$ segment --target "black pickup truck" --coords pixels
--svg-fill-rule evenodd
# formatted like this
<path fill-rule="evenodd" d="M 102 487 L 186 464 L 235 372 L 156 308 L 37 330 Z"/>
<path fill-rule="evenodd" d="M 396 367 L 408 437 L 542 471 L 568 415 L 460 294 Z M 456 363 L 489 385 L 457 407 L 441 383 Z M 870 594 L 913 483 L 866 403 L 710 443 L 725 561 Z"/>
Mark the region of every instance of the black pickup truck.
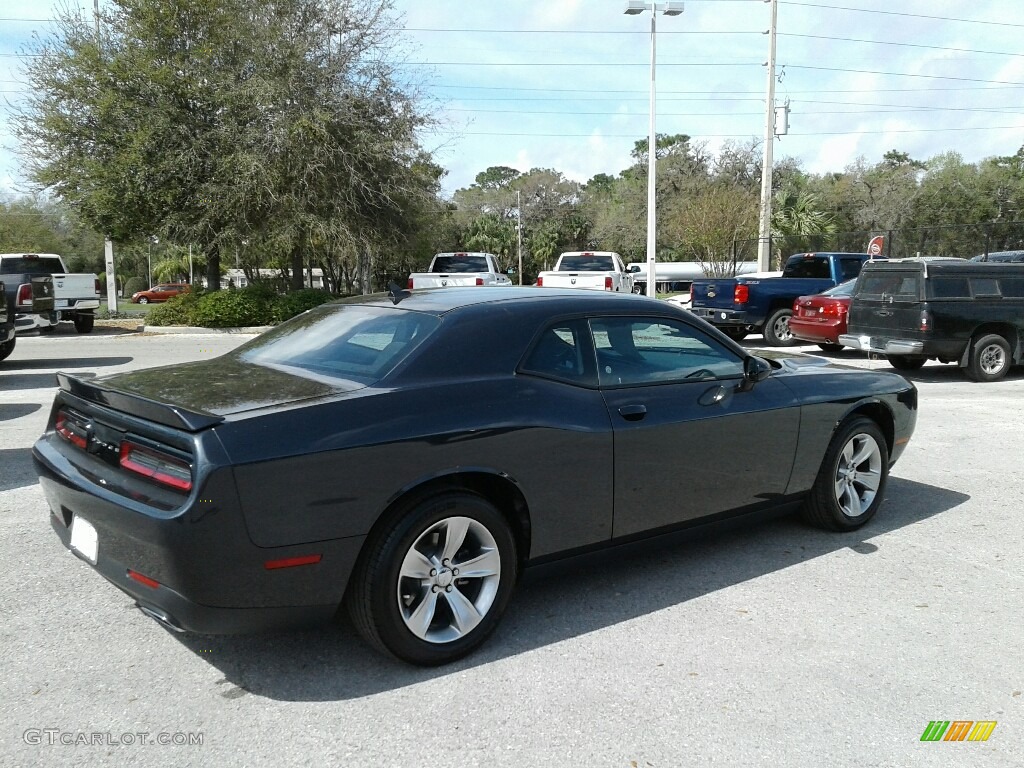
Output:
<path fill-rule="evenodd" d="M 848 333 L 839 337 L 840 344 L 883 356 L 898 370 L 916 370 L 930 359 L 960 365 L 970 378 L 983 383 L 1003 378 L 1014 364 L 1024 363 L 1024 263 L 977 262 L 954 258 L 925 258 L 866 263 L 856 284 L 849 311 Z"/>

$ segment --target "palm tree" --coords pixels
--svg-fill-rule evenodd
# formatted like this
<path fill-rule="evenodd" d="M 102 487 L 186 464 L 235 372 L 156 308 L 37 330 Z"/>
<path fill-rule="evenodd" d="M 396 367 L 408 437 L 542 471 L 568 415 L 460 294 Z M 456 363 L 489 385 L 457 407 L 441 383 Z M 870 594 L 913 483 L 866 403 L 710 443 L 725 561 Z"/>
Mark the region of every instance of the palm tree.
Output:
<path fill-rule="evenodd" d="M 773 205 L 771 225 L 772 236 L 777 244 L 776 249 L 780 254 L 814 250 L 823 247 L 824 238 L 835 234 L 836 228 L 832 214 L 821 209 L 819 200 L 815 194 L 806 191 L 780 190 L 776 195 Z"/>

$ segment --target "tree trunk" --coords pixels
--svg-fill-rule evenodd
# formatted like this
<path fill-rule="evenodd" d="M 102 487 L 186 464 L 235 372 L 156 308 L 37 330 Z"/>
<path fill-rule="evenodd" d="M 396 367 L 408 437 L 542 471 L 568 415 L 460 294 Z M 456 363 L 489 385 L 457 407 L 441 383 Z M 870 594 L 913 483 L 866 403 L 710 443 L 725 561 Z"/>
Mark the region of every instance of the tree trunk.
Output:
<path fill-rule="evenodd" d="M 207 290 L 214 291 L 220 290 L 220 256 L 219 247 L 215 244 L 210 246 L 207 252 L 207 265 L 206 274 Z"/>
<path fill-rule="evenodd" d="M 295 248 L 292 253 L 290 259 L 290 279 L 289 284 L 290 290 L 301 290 L 303 287 L 303 269 L 304 267 L 302 253 L 299 248 Z"/>

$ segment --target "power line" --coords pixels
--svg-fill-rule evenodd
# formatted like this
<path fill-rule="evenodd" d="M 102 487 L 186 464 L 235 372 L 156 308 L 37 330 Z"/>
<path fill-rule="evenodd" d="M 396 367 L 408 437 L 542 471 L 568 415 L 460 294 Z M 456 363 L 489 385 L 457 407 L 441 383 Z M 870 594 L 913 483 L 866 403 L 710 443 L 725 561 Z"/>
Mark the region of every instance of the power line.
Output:
<path fill-rule="evenodd" d="M 853 130 L 822 132 L 790 132 L 787 136 L 811 137 L 816 136 L 847 135 L 877 135 L 893 133 L 918 133 L 979 131 L 998 130 L 1024 130 L 1024 125 L 988 126 L 976 127 L 931 128 L 913 129 Z M 594 138 L 593 132 L 573 134 L 561 133 L 488 132 L 465 131 L 431 131 L 436 134 L 459 136 L 527 137 L 544 138 Z M 690 139 L 711 138 L 741 138 L 753 136 L 753 133 L 707 134 L 692 135 Z M 638 138 L 636 133 L 624 134 L 600 133 L 599 138 L 625 138 L 634 139 Z"/>
<path fill-rule="evenodd" d="M 924 74 L 892 72 L 815 66 L 808 65 L 786 64 L 784 68 L 864 74 L 872 74 L 888 76 L 911 77 L 918 78 L 959 81 L 964 82 L 974 82 L 1018 86 L 1024 86 L 1024 83 L 952 76 L 928 75 Z"/>
<path fill-rule="evenodd" d="M 905 43 L 854 38 L 837 37 L 794 33 L 778 32 L 779 36 L 833 41 L 863 43 L 888 46 L 917 48 L 953 52 L 1022 57 L 1024 53 L 984 50 L 911 43 Z"/>
<path fill-rule="evenodd" d="M 779 0 L 782 4 L 794 6 L 848 11 L 884 15 L 888 15 L 935 20 L 954 22 L 1000 26 L 1020 27 L 1024 28 L 1024 24 L 999 21 L 1000 22 L 952 17 L 938 16 L 892 11 L 877 10 L 861 8 L 827 5 L 817 3 L 799 2 L 792 0 Z"/>

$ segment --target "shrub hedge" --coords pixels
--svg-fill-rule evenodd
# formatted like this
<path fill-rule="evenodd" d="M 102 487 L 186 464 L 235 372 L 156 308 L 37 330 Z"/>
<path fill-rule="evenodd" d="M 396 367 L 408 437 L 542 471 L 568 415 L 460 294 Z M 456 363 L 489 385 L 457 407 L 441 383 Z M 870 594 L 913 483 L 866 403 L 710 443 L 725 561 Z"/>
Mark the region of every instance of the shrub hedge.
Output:
<path fill-rule="evenodd" d="M 123 289 L 123 297 L 130 299 L 133 294 L 139 291 L 145 290 L 150 287 L 147 283 L 145 279 L 138 277 L 130 277 L 125 283 Z"/>
<path fill-rule="evenodd" d="M 151 309 L 146 322 L 153 325 L 184 325 L 214 328 L 257 326 L 276 324 L 335 298 L 332 294 L 322 290 L 306 289 L 279 296 L 271 288 L 260 285 L 252 285 L 243 289 L 208 292 L 197 290 L 177 296 Z"/>

